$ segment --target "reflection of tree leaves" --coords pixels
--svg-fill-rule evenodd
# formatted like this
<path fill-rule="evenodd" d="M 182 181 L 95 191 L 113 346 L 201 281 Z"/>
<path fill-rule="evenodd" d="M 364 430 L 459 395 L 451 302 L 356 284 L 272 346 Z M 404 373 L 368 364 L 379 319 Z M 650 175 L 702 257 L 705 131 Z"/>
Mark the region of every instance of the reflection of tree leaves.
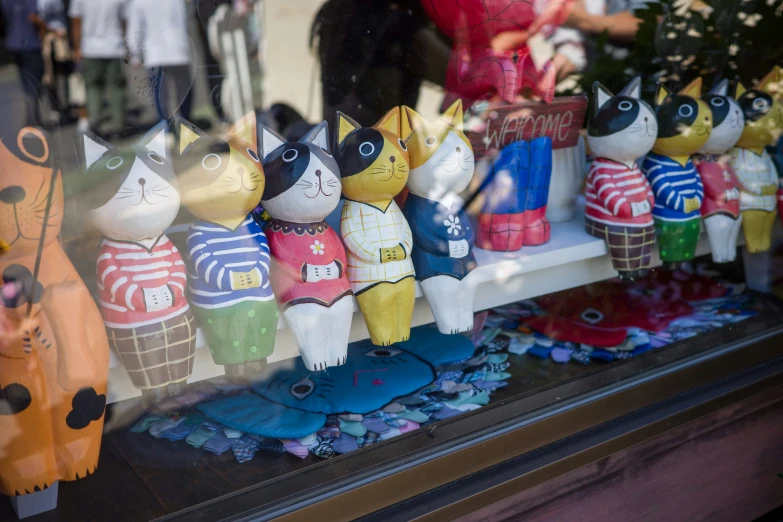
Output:
<path fill-rule="evenodd" d="M 659 56 L 664 59 L 671 71 L 678 72 L 686 68 L 695 62 L 704 41 L 705 27 L 701 17 L 691 12 L 687 12 L 683 17 L 672 13 L 665 15 L 657 26 L 655 34 L 655 48 Z"/>
<path fill-rule="evenodd" d="M 663 0 L 635 11 L 635 16 L 641 20 L 639 31 L 626 58 L 617 59 L 606 45 L 608 40 L 605 36 L 594 39 L 596 52 L 590 67 L 581 80 L 580 87 L 588 93 L 594 81 L 600 81 L 616 93 L 634 76 L 641 75 L 643 79 L 644 95 L 648 102 L 652 100 L 656 82 L 660 79 L 666 80 L 669 88 L 678 89 L 698 77 L 702 77 L 708 87 L 718 79 L 739 77 L 748 84 L 764 76 L 775 65 L 783 65 L 783 0 L 713 0 L 709 3 L 715 9 L 707 19 L 695 14 L 691 15 L 704 23 L 703 37 L 691 63 L 674 62 L 672 68 L 665 59 L 666 55 L 673 55 L 666 46 L 659 52 L 656 39 L 660 16 L 673 11 L 674 0 Z M 737 13 L 744 13 L 746 22 L 752 14 L 755 26 L 749 27 Z M 686 40 L 684 50 L 689 51 L 691 42 Z M 683 60 L 688 56 L 683 51 Z"/>
<path fill-rule="evenodd" d="M 716 30 L 726 39 L 739 37 L 748 27 L 743 23 L 747 16 L 754 13 L 757 4 L 757 0 L 713 0 L 712 3 L 714 10 L 713 17 Z"/>

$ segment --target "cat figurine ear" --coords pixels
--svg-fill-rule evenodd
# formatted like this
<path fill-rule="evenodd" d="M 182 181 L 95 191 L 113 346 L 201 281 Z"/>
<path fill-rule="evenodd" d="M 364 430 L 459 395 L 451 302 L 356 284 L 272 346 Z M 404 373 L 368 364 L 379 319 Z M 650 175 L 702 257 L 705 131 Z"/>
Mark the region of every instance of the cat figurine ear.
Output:
<path fill-rule="evenodd" d="M 249 145 L 252 150 L 258 151 L 257 118 L 255 112 L 250 112 L 237 121 L 225 132 L 224 136 L 228 139 L 235 138 L 240 140 Z"/>
<path fill-rule="evenodd" d="M 724 79 L 719 82 L 710 90 L 708 94 L 722 96 L 728 96 L 728 91 L 729 83 L 728 79 Z"/>
<path fill-rule="evenodd" d="M 461 132 L 463 131 L 463 123 L 464 121 L 462 99 L 457 99 L 440 117 L 448 124 Z"/>
<path fill-rule="evenodd" d="M 678 94 L 692 97 L 697 99 L 701 97 L 702 85 L 702 80 L 699 76 L 689 84 L 681 90 Z"/>
<path fill-rule="evenodd" d="M 300 143 L 311 143 L 328 152 L 330 151 L 330 148 L 328 136 L 328 125 L 325 120 L 314 127 L 304 136 L 300 139 Z"/>
<path fill-rule="evenodd" d="M 641 77 L 637 76 L 630 81 L 619 93 L 620 96 L 625 96 L 639 100 L 641 97 Z"/>
<path fill-rule="evenodd" d="M 747 88 L 741 83 L 743 82 L 738 82 L 735 88 L 734 99 L 738 100 L 747 92 Z"/>
<path fill-rule="evenodd" d="M 352 131 L 362 128 L 360 124 L 348 116 L 343 113 L 338 111 L 337 114 L 338 123 L 335 132 L 335 142 L 338 147 Z"/>
<path fill-rule="evenodd" d="M 95 135 L 90 133 L 84 133 L 82 136 L 82 145 L 85 163 L 85 170 L 87 170 L 98 160 L 102 157 L 105 152 L 109 150 L 112 146 Z"/>
<path fill-rule="evenodd" d="M 763 78 L 755 88 L 758 90 L 774 96 L 781 97 L 781 89 L 782 85 L 778 67 L 776 66 Z"/>
<path fill-rule="evenodd" d="M 656 108 L 662 105 L 666 99 L 670 94 L 669 90 L 664 86 L 659 84 L 657 88 L 656 94 L 655 103 Z"/>
<path fill-rule="evenodd" d="M 165 159 L 169 159 L 168 144 L 168 124 L 164 121 L 161 122 L 148 131 L 137 143 L 147 149 L 157 154 Z"/>
<path fill-rule="evenodd" d="M 176 147 L 178 154 L 182 155 L 189 145 L 195 142 L 201 137 L 206 135 L 204 132 L 193 124 L 183 118 L 177 116 L 175 119 L 175 127 L 178 133 L 177 146 Z"/>
<path fill-rule="evenodd" d="M 596 81 L 593 85 L 593 114 L 597 114 L 598 110 L 599 110 L 607 103 L 611 100 L 614 95 L 604 86 L 600 82 Z"/>
<path fill-rule="evenodd" d="M 286 143 L 285 139 L 272 129 L 264 125 L 260 124 L 258 127 L 258 136 L 259 152 L 262 160 L 265 160 L 271 152 L 278 148 Z"/>

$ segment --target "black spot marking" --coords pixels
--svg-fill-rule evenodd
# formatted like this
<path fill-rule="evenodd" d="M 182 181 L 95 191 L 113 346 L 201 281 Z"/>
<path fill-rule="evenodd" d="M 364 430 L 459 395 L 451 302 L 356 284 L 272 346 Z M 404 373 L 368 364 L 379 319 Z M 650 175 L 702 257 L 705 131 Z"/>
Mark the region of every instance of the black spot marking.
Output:
<path fill-rule="evenodd" d="M 32 401 L 30 391 L 23 385 L 16 383 L 12 383 L 4 388 L 0 388 L 0 415 L 14 415 L 23 411 L 29 407 Z"/>
<path fill-rule="evenodd" d="M 32 300 L 33 304 L 38 304 L 44 291 L 44 287 L 40 282 L 36 281 L 34 286 L 32 274 L 28 268 L 22 265 L 16 264 L 11 264 L 2 273 L 3 285 L 14 283 L 21 285 L 15 296 L 11 297 L 0 297 L 0 304 L 6 308 L 16 308 L 26 304 Z"/>
<path fill-rule="evenodd" d="M 66 424 L 72 429 L 77 430 L 85 428 L 92 422 L 100 419 L 104 415 L 106 404 L 106 396 L 102 394 L 98 395 L 93 387 L 80 389 L 74 397 L 72 403 L 72 411 L 66 416 Z"/>

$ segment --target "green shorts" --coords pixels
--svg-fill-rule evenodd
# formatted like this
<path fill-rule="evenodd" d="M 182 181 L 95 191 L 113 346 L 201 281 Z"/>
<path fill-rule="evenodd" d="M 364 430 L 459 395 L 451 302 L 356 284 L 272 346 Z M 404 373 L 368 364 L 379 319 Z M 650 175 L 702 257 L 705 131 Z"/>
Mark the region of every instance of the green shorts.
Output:
<path fill-rule="evenodd" d="M 659 249 L 660 257 L 663 262 L 675 262 L 690 261 L 694 259 L 700 234 L 701 224 L 701 217 L 696 217 L 686 221 L 671 221 L 655 218 L 654 223 Z"/>
<path fill-rule="evenodd" d="M 245 301 L 222 308 L 207 309 L 191 306 L 199 326 L 204 332 L 214 362 L 219 365 L 232 365 L 264 359 L 273 353 L 277 327 L 278 315 L 277 302 L 273 299 L 268 301 Z"/>

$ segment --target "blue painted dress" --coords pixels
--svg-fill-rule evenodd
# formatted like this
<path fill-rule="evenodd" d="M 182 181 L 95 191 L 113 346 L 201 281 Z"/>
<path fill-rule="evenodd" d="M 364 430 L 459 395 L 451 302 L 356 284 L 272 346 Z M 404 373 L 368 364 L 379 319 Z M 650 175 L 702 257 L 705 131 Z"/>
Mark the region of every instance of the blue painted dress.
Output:
<path fill-rule="evenodd" d="M 440 202 L 410 194 L 406 200 L 403 214 L 411 227 L 414 245 L 411 257 L 414 265 L 417 280 L 424 280 L 433 276 L 446 275 L 461 280 L 469 274 L 476 266 L 474 251 L 474 233 L 468 216 L 462 208 L 462 200 L 457 200 L 449 208 Z"/>

